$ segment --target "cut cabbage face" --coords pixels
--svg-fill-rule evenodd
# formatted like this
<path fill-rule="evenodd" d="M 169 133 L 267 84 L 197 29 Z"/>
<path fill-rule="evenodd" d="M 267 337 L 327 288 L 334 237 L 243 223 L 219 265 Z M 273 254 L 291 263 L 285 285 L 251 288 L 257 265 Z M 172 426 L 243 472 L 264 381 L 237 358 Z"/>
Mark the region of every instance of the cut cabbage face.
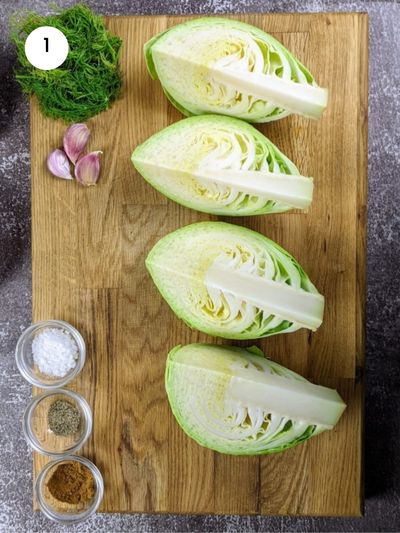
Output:
<path fill-rule="evenodd" d="M 159 240 L 150 252 L 146 260 L 146 265 L 157 287 L 174 312 L 191 327 L 212 335 L 232 339 L 254 339 L 279 333 L 295 331 L 302 327 L 315 330 L 321 325 L 323 314 L 324 300 L 301 267 L 293 257 L 275 243 L 258 233 L 242 227 L 221 222 L 201 222 L 181 228 Z"/>
<path fill-rule="evenodd" d="M 150 184 L 169 198 L 187 207 L 208 213 L 234 216 L 284 212 L 292 208 L 306 208 L 311 204 L 313 189 L 313 178 L 301 176 L 295 165 L 270 141 L 252 126 L 240 120 L 216 115 L 206 115 L 184 119 L 157 133 L 135 149 L 132 155 L 132 161 L 135 167 Z"/>
<path fill-rule="evenodd" d="M 200 18 L 175 26 L 155 36 L 145 44 L 144 51 L 148 69 L 153 79 L 159 79 L 166 95 L 173 104 L 185 115 L 198 115 L 206 113 L 215 113 L 233 116 L 252 122 L 266 122 L 279 119 L 293 113 L 319 119 L 327 104 L 327 91 L 317 86 L 312 75 L 280 42 L 258 28 L 238 21 L 221 18 Z"/>
<path fill-rule="evenodd" d="M 222 453 L 238 455 L 253 455 L 279 452 L 292 447 L 325 430 L 334 428 L 346 406 L 335 390 L 312 384 L 299 375 L 265 358 L 258 348 L 243 348 L 202 344 L 192 344 L 185 346 L 177 346 L 169 353 L 166 368 L 166 389 L 171 408 L 179 424 L 185 432 L 199 444 Z"/>

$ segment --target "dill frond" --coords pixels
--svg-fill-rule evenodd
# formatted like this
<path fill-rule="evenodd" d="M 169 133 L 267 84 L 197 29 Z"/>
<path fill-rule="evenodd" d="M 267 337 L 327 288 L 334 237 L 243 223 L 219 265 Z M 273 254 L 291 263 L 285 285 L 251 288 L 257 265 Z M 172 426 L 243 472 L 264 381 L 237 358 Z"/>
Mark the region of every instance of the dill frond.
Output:
<path fill-rule="evenodd" d="M 16 46 L 19 65 L 15 71 L 15 77 L 26 94 L 36 94 L 43 114 L 56 119 L 60 118 L 68 123 L 84 121 L 106 109 L 120 96 L 122 87 L 122 76 L 119 67 L 119 55 L 122 43 L 120 38 L 111 34 L 105 27 L 102 18 L 94 13 L 85 5 L 79 4 L 60 12 L 47 16 L 41 16 L 32 12 L 14 17 L 11 23 L 11 38 Z M 64 33 L 68 41 L 70 49 L 66 60 L 61 66 L 53 70 L 46 71 L 35 68 L 26 58 L 24 48 L 26 38 L 36 28 L 45 25 L 57 28 Z"/>

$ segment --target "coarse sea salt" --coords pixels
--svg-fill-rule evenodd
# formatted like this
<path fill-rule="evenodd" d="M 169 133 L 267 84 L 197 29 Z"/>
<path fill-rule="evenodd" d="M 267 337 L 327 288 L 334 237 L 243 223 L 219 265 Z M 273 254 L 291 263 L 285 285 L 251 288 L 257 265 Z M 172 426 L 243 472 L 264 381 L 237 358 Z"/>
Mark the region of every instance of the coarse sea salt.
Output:
<path fill-rule="evenodd" d="M 40 333 L 33 339 L 32 346 L 32 353 L 34 362 L 37 366 L 41 373 L 53 377 L 64 377 L 76 366 L 78 357 L 78 348 L 76 343 L 69 333 L 60 329 L 54 328 L 47 328 Z"/>

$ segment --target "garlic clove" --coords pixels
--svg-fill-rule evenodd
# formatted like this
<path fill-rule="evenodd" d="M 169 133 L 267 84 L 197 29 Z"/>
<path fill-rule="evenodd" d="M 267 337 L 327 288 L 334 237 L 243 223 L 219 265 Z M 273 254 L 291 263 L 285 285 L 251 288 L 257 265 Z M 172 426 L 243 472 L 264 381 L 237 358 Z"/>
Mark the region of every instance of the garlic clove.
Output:
<path fill-rule="evenodd" d="M 79 159 L 76 164 L 75 169 L 75 176 L 77 180 L 81 185 L 88 186 L 95 185 L 99 177 L 100 169 L 100 161 L 99 154 L 103 153 L 100 151 L 95 151 L 88 154 Z"/>
<path fill-rule="evenodd" d="M 74 124 L 68 128 L 64 135 L 63 144 L 65 152 L 73 164 L 77 164 L 76 163 L 80 155 L 86 146 L 90 135 L 90 131 L 86 125 L 78 123 L 79 124 Z"/>
<path fill-rule="evenodd" d="M 70 172 L 70 164 L 65 152 L 59 149 L 57 149 L 50 153 L 47 159 L 47 166 L 49 170 L 54 176 L 65 179 L 73 179 Z"/>

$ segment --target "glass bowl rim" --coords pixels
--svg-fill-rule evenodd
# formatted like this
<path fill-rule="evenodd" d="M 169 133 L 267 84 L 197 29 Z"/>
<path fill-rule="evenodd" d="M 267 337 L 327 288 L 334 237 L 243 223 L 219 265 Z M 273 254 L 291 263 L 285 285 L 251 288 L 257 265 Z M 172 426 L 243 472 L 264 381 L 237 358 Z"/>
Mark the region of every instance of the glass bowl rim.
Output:
<path fill-rule="evenodd" d="M 90 436 L 92 431 L 93 421 L 92 412 L 90 406 L 84 397 L 75 391 L 61 388 L 46 391 L 32 398 L 26 407 L 23 415 L 22 424 L 23 433 L 27 442 L 34 450 L 43 455 L 55 458 L 63 458 L 74 453 L 81 448 Z M 63 395 L 75 400 L 84 416 L 85 424 L 85 429 L 80 437 L 75 443 L 65 450 L 57 452 L 48 449 L 41 445 L 36 437 L 31 425 L 32 416 L 36 408 L 42 400 L 53 395 Z"/>
<path fill-rule="evenodd" d="M 40 508 L 46 517 L 56 522 L 67 524 L 81 522 L 96 512 L 103 498 L 104 492 L 104 481 L 101 473 L 97 466 L 91 461 L 84 457 L 70 454 L 60 458 L 56 459 L 46 464 L 38 474 L 35 484 L 35 494 Z M 92 502 L 87 509 L 81 511 L 76 513 L 65 513 L 57 511 L 47 504 L 45 498 L 42 493 L 42 486 L 49 471 L 57 465 L 69 461 L 79 462 L 88 468 L 92 472 L 96 487 L 96 492 Z"/>
<path fill-rule="evenodd" d="M 44 320 L 32 324 L 22 332 L 17 342 L 15 353 L 16 363 L 19 371 L 26 381 L 33 385 L 43 389 L 55 389 L 64 386 L 77 376 L 81 371 L 85 363 L 86 355 L 86 347 L 85 342 L 80 332 L 73 326 L 67 322 L 60 320 Z M 54 379 L 51 383 L 47 383 L 35 375 L 32 371 L 30 367 L 26 362 L 23 349 L 24 344 L 34 331 L 45 326 L 50 327 L 57 327 L 66 330 L 73 337 L 78 349 L 78 358 L 75 367 L 63 377 L 58 379 Z"/>

